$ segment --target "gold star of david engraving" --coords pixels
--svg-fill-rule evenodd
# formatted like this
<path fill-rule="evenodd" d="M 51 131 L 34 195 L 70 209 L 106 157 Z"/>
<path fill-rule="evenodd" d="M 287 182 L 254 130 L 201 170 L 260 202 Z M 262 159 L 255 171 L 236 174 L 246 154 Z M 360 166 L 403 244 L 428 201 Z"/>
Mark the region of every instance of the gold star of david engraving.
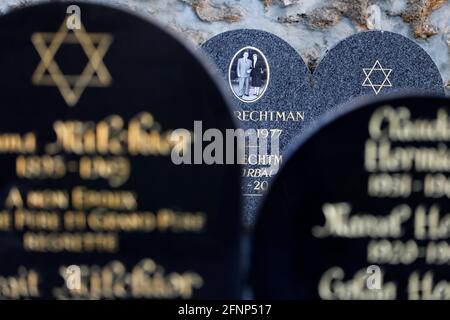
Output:
<path fill-rule="evenodd" d="M 103 59 L 112 42 L 112 35 L 105 33 L 87 33 L 82 23 L 80 29 L 70 30 L 66 27 L 66 19 L 56 33 L 44 32 L 37 32 L 32 34 L 31 40 L 41 59 L 32 77 L 32 84 L 39 86 L 56 86 L 67 104 L 72 107 L 76 105 L 85 89 L 88 87 L 107 87 L 111 84 L 112 80 L 110 73 L 104 64 Z M 55 59 L 55 55 L 63 44 L 79 44 L 88 58 L 88 63 L 80 75 L 67 75 L 63 74 Z"/>
<path fill-rule="evenodd" d="M 363 84 L 361 85 L 364 87 L 371 87 L 375 93 L 377 96 L 381 90 L 386 87 L 392 87 L 392 83 L 390 82 L 389 77 L 393 69 L 383 68 L 378 60 L 376 60 L 376 61 L 372 67 L 373 68 L 363 68 L 363 71 L 366 77 Z M 374 71 L 380 71 L 384 74 L 384 79 L 381 84 L 379 83 L 373 83 L 371 77 L 371 76 Z"/>

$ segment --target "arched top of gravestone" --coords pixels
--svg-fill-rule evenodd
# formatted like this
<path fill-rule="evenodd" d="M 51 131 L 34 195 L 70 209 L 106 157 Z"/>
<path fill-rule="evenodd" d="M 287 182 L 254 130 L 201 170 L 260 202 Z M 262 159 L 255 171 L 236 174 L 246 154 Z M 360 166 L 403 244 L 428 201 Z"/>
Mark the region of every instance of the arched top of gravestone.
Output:
<path fill-rule="evenodd" d="M 321 124 L 298 142 L 292 155 L 276 177 L 265 199 L 256 224 L 252 257 L 252 282 L 256 299 L 389 299 L 442 298 L 438 289 L 421 290 L 415 285 L 425 276 L 433 275 L 435 285 L 449 275 L 445 264 L 440 263 L 434 253 L 434 241 L 448 239 L 448 228 L 442 233 L 428 226 L 426 215 L 440 217 L 441 221 L 450 217 L 446 187 L 435 187 L 439 179 L 447 181 L 450 136 L 449 119 L 450 100 L 438 95 L 389 95 L 381 98 L 365 97 L 352 102 L 337 113 L 321 120 Z M 379 291 L 366 287 L 367 268 L 372 265 L 380 266 L 384 280 Z M 408 244 L 397 251 L 399 243 Z M 420 254 L 426 249 L 427 259 Z M 394 215 L 399 219 L 392 223 Z"/>
<path fill-rule="evenodd" d="M 136 12 L 105 3 L 94 3 L 87 1 L 77 1 L 69 3 L 59 2 L 44 2 L 34 3 L 13 11 L 1 17 L 0 22 L 1 27 L 0 35 L 10 41 L 11 45 L 19 45 L 24 39 L 31 38 L 30 30 L 34 27 L 38 28 L 57 31 L 65 24 L 64 18 L 67 14 L 67 8 L 71 5 L 79 6 L 81 10 L 81 26 L 85 32 L 99 33 L 103 30 L 111 30 L 112 37 L 108 47 L 104 53 L 103 60 L 111 60 L 122 59 L 122 66 L 116 66 L 116 70 L 108 71 L 111 76 L 111 87 L 123 85 L 127 82 L 129 88 L 134 84 L 136 90 L 147 88 L 157 81 L 153 76 L 167 69 L 166 78 L 171 78 L 172 83 L 168 83 L 165 92 L 173 92 L 170 94 L 152 92 L 155 97 L 164 97 L 166 103 L 170 104 L 178 100 L 177 95 L 169 87 L 185 83 L 186 89 L 179 92 L 180 95 L 187 93 L 194 99 L 194 95 L 189 92 L 196 83 L 186 87 L 186 79 L 198 77 L 198 83 L 207 77 L 209 85 L 214 88 L 212 93 L 208 94 L 208 90 L 197 90 L 196 98 L 202 103 L 196 103 L 199 107 L 203 106 L 202 112 L 207 112 L 213 115 L 215 111 L 231 114 L 228 108 L 208 104 L 208 95 L 221 95 L 224 106 L 229 104 L 228 97 L 221 81 L 217 80 L 208 62 L 209 57 L 196 49 L 177 33 L 167 29 L 156 21 Z M 63 102 L 69 105 L 76 104 L 78 109 L 83 108 L 83 101 L 89 94 L 89 90 L 84 89 L 76 101 L 69 103 L 63 95 Z M 36 61 L 40 58 L 38 50 L 30 40 L 25 50 L 35 53 Z M 229 121 L 232 128 L 235 124 L 235 120 L 231 117 L 217 114 L 217 118 Z M 174 74 L 165 67 L 164 63 L 175 65 L 179 70 L 178 74 Z M 21 28 L 14 28 L 14 33 L 8 31 L 8 27 L 13 27 L 19 19 L 24 21 Z M 99 90 L 94 94 L 100 94 L 102 99 L 108 103 L 108 90 L 103 90 L 105 95 Z M 119 83 L 110 73 L 114 72 L 126 75 L 119 79 L 125 81 Z M 147 50 L 153 54 L 145 58 L 141 53 Z M 131 77 L 132 73 L 143 77 L 143 79 Z M 45 17 L 41 19 L 27 18 L 32 16 Z M 151 62 L 156 60 L 161 61 L 160 65 Z M 164 43 L 164 46 L 158 46 L 154 43 Z M 126 50 L 127 44 L 134 45 Z M 27 63 L 34 64 L 37 62 L 33 60 Z M 120 14 L 120 22 L 115 17 Z M 149 36 L 154 40 L 148 41 Z M 130 78 L 126 81 L 127 73 Z M 43 47 L 42 54 L 47 47 Z M 56 51 L 55 56 L 61 54 Z M 12 59 L 12 55 L 5 58 Z M 100 58 L 100 65 L 104 62 Z M 117 48 L 119 42 L 121 47 Z"/>
<path fill-rule="evenodd" d="M 298 110 L 300 104 L 304 110 L 309 106 L 310 94 L 310 73 L 307 66 L 297 51 L 285 41 L 273 34 L 265 31 L 252 29 L 239 29 L 218 34 L 204 43 L 202 47 L 210 56 L 224 79 L 229 85 L 228 90 L 232 98 L 233 106 L 240 109 L 265 110 L 269 108 L 274 108 L 286 110 Z M 245 52 L 249 52 L 249 60 L 254 52 L 262 59 L 266 66 L 267 74 L 264 79 L 266 88 L 254 101 L 245 101 L 245 97 L 241 99 L 231 83 L 233 79 L 238 60 L 242 57 Z"/>
<path fill-rule="evenodd" d="M 346 102 L 351 98 L 362 95 L 378 95 L 406 89 L 418 89 L 422 92 L 443 95 L 444 91 L 442 78 L 436 65 L 426 51 L 413 41 L 399 34 L 386 31 L 363 31 L 341 41 L 322 58 L 314 72 L 313 79 L 316 100 L 322 107 L 322 113 L 342 103 Z"/>

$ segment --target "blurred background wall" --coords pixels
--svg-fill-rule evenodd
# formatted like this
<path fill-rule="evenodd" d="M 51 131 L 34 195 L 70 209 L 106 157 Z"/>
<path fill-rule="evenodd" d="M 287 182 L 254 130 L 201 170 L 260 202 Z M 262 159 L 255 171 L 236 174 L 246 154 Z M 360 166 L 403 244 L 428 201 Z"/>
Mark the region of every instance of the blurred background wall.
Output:
<path fill-rule="evenodd" d="M 445 83 L 448 95 L 450 95 L 450 5 L 449 0 L 86 0 L 92 2 L 107 3 L 130 9 L 152 17 L 160 21 L 166 27 L 181 33 L 195 44 L 200 44 L 216 34 L 232 29 L 245 28 L 255 28 L 271 32 L 286 40 L 298 51 L 308 65 L 313 70 L 320 59 L 331 48 L 341 40 L 359 31 L 379 29 L 399 33 L 415 41 L 429 53 L 440 70 Z M 37 0 L 0 0 L 0 13 L 4 14 L 11 10 L 31 3 L 44 2 Z"/>

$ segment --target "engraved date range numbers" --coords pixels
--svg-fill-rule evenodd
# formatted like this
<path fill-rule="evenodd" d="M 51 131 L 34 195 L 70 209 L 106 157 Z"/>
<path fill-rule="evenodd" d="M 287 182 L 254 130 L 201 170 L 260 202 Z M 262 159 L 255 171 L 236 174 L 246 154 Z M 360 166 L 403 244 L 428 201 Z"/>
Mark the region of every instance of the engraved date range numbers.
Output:
<path fill-rule="evenodd" d="M 245 192 L 243 196 L 262 196 L 264 192 L 268 189 L 270 180 L 277 172 L 283 161 L 283 157 L 280 151 L 280 147 L 279 143 L 282 132 L 282 129 L 256 129 L 250 134 L 246 134 L 247 144 L 245 160 L 246 167 L 243 168 L 243 177 L 248 179 L 244 187 Z"/>

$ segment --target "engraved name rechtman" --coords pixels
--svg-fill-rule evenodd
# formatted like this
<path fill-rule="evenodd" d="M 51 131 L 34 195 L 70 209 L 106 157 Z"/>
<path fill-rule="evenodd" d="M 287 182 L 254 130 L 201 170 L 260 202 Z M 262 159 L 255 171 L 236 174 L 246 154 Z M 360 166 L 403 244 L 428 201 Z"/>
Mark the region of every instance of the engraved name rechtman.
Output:
<path fill-rule="evenodd" d="M 269 110 L 265 111 L 245 110 L 234 111 L 235 117 L 241 121 L 248 122 L 264 122 L 268 121 L 273 122 L 299 122 L 304 121 L 305 117 L 305 111 L 277 111 Z"/>

